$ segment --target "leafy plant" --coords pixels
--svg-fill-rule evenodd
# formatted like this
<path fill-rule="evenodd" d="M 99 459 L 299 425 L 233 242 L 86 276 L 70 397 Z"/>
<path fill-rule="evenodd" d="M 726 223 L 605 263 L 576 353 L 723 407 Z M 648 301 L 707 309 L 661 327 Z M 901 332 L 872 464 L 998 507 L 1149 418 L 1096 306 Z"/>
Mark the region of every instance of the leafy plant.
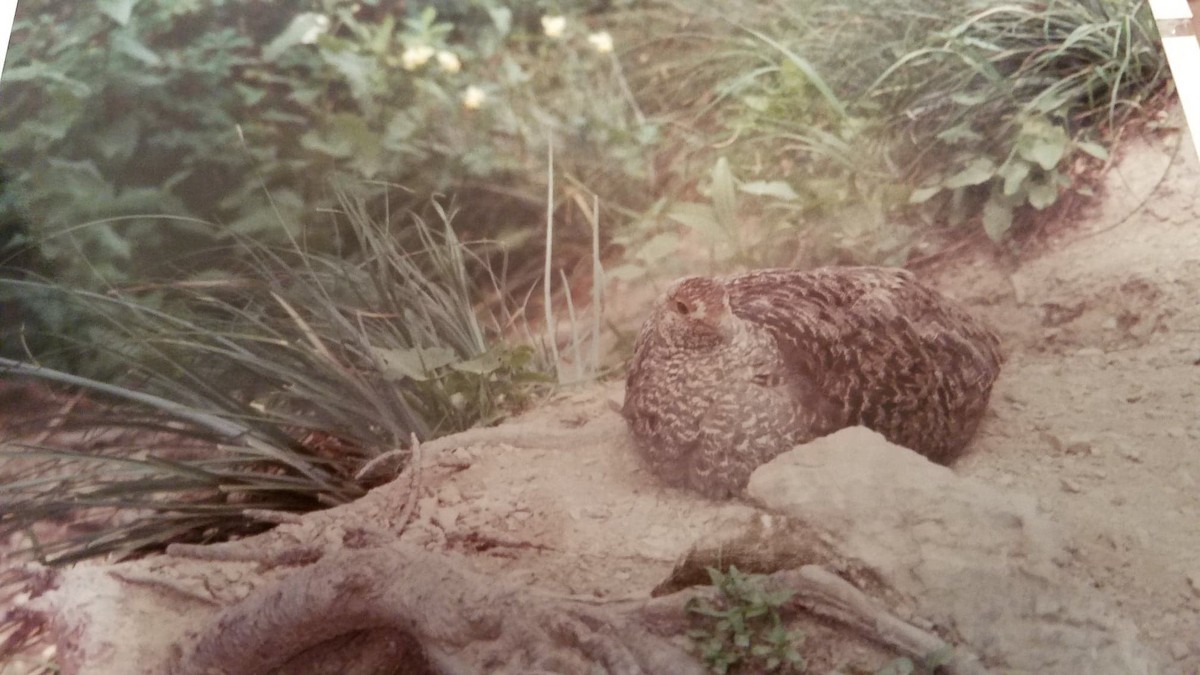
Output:
<path fill-rule="evenodd" d="M 711 166 L 721 161 L 744 183 L 785 186 L 794 198 L 744 201 L 738 223 L 775 222 L 804 244 L 788 263 L 871 262 L 903 264 L 910 246 L 933 225 L 941 227 L 975 223 L 997 242 L 1011 238 L 1016 214 L 1049 208 L 1068 190 L 1088 191 L 1076 181 L 1085 162 L 1106 157 L 1105 143 L 1167 83 L 1167 70 L 1150 11 L 1143 3 L 1121 0 L 992 3 L 928 0 L 906 5 L 871 0 L 851 3 L 743 3 L 711 13 L 695 7 L 684 30 L 666 32 L 647 47 L 630 77 L 651 115 L 667 115 L 675 124 L 664 146 L 685 145 L 673 167 Z M 705 175 L 685 168 L 677 171 L 683 202 L 704 191 Z M 778 253 L 783 236 L 763 236 L 762 250 Z"/>
<path fill-rule="evenodd" d="M 704 626 L 690 631 L 689 635 L 706 664 L 715 673 L 742 672 L 745 668 L 769 672 L 802 672 L 805 662 L 798 650 L 802 637 L 800 633 L 787 630 L 778 613 L 794 593 L 787 591 L 764 591 L 761 576 L 743 574 L 734 565 L 725 573 L 713 568 L 707 569 L 712 583 L 721 592 L 721 600 L 716 603 L 696 598 L 689 600 L 686 610 L 702 618 Z"/>
<path fill-rule="evenodd" d="M 656 132 L 623 91 L 620 65 L 574 14 L 565 15 L 563 35 L 545 36 L 536 9 L 480 0 L 453 5 L 440 17 L 431 6 L 415 4 L 404 10 L 378 0 L 312 0 L 251 6 L 224 0 L 102 2 L 102 11 L 33 0 L 21 4 L 2 87 L 6 104 L 0 111 L 0 148 L 31 215 L 30 242 L 51 266 L 47 273 L 65 284 L 99 291 L 150 276 L 180 279 L 237 267 L 237 260 L 187 254 L 248 237 L 276 245 L 300 235 L 313 250 L 346 250 L 326 213 L 338 205 L 330 182 L 345 177 L 376 217 L 389 205 L 422 208 L 434 194 L 460 193 L 461 225 L 469 235 L 507 241 L 514 250 L 514 264 L 531 273 L 540 258 L 523 232 L 540 219 L 544 148 L 552 136 L 572 150 L 561 158 L 559 171 L 580 184 L 620 186 L 611 192 L 639 207 Z M 37 298 L 24 303 L 31 315 L 58 311 Z M 564 232 L 586 243 L 584 228 L 563 228 Z M 56 324 L 54 317 L 33 316 L 30 322 Z M 404 184 L 407 196 L 389 189 Z"/>

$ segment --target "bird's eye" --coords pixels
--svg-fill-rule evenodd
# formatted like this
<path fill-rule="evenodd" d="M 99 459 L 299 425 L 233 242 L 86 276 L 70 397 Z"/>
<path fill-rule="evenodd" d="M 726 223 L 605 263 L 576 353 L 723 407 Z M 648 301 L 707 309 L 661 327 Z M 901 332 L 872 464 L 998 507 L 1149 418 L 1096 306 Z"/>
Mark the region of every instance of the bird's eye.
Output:
<path fill-rule="evenodd" d="M 685 316 L 689 314 L 691 310 L 689 306 L 685 302 L 681 301 L 675 301 L 675 308 L 678 313 Z"/>

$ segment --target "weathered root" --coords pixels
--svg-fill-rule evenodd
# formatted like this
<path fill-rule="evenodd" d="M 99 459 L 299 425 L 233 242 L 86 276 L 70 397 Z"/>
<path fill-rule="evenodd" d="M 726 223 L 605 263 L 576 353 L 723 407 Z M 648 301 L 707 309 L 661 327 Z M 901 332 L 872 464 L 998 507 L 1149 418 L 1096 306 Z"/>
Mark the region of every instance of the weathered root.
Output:
<path fill-rule="evenodd" d="M 684 607 L 689 599 L 702 597 L 716 602 L 719 590 L 709 587 L 692 588 L 658 598 L 609 601 L 569 598 L 534 591 L 471 572 L 448 557 L 405 546 L 333 553 L 222 611 L 195 645 L 175 661 L 172 674 L 267 672 L 287 665 L 288 672 L 328 671 L 326 667 L 309 660 L 301 671 L 298 654 L 328 652 L 314 647 L 366 634 L 416 646 L 404 652 L 415 668 L 425 666 L 438 673 L 511 672 L 593 672 L 597 665 L 608 673 L 702 673 L 705 669 L 675 641 L 692 623 Z M 796 591 L 784 613 L 808 612 L 838 622 L 875 641 L 917 658 L 946 647 L 942 640 L 895 617 L 840 577 L 813 564 L 769 575 L 767 585 Z"/>
<path fill-rule="evenodd" d="M 221 612 L 193 648 L 175 662 L 172 672 L 178 675 L 216 671 L 228 673 L 261 673 L 280 667 L 302 651 L 352 633 L 384 630 L 413 638 L 438 673 L 506 672 L 586 672 L 598 663 L 611 673 L 703 672 L 702 668 L 665 635 L 649 632 L 646 625 L 627 611 L 543 595 L 470 572 L 443 556 L 400 545 L 394 548 L 348 551 L 330 556 L 246 597 L 243 601 Z"/>

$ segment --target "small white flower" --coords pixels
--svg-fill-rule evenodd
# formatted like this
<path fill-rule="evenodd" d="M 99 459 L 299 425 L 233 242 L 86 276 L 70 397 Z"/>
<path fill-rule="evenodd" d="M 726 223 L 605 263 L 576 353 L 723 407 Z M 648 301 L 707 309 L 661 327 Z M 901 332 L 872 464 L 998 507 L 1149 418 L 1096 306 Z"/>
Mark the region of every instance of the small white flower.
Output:
<path fill-rule="evenodd" d="M 320 36 L 328 31 L 330 24 L 330 20 L 327 16 L 321 15 L 317 15 L 312 17 L 312 23 L 299 39 L 302 44 L 314 44 Z"/>
<path fill-rule="evenodd" d="M 469 110 L 478 110 L 483 104 L 487 97 L 486 93 L 479 87 L 475 85 L 472 85 L 467 87 L 462 96 L 462 105 Z"/>
<path fill-rule="evenodd" d="M 464 409 L 466 402 L 465 396 L 459 392 L 454 392 L 449 398 L 449 402 L 451 406 L 458 410 Z"/>
<path fill-rule="evenodd" d="M 559 38 L 564 34 L 567 21 L 565 16 L 559 15 L 547 15 L 540 18 L 544 33 L 547 37 L 554 38 Z"/>
<path fill-rule="evenodd" d="M 421 44 L 407 47 L 401 55 L 402 64 L 405 70 L 413 71 L 427 63 L 435 55 L 435 51 L 431 46 Z"/>
<path fill-rule="evenodd" d="M 590 34 L 587 39 L 596 51 L 600 53 L 609 53 L 613 51 L 614 46 L 613 39 L 610 33 L 603 31 Z"/>
<path fill-rule="evenodd" d="M 443 71 L 450 73 L 456 73 L 460 71 L 462 66 L 460 59 L 455 53 L 449 51 L 443 50 L 437 53 L 436 57 L 439 65 Z"/>

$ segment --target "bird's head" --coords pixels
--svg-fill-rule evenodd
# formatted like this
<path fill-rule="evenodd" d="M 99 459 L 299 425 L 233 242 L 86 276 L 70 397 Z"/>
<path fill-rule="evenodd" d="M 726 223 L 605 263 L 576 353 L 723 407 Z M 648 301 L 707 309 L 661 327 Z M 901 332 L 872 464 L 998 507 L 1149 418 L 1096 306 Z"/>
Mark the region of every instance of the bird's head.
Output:
<path fill-rule="evenodd" d="M 685 349 L 709 349 L 728 342 L 732 338 L 735 322 L 731 309 L 727 292 L 721 282 L 706 277 L 687 277 L 673 283 L 662 298 L 657 309 L 659 334 L 665 343 L 673 347 Z"/>

